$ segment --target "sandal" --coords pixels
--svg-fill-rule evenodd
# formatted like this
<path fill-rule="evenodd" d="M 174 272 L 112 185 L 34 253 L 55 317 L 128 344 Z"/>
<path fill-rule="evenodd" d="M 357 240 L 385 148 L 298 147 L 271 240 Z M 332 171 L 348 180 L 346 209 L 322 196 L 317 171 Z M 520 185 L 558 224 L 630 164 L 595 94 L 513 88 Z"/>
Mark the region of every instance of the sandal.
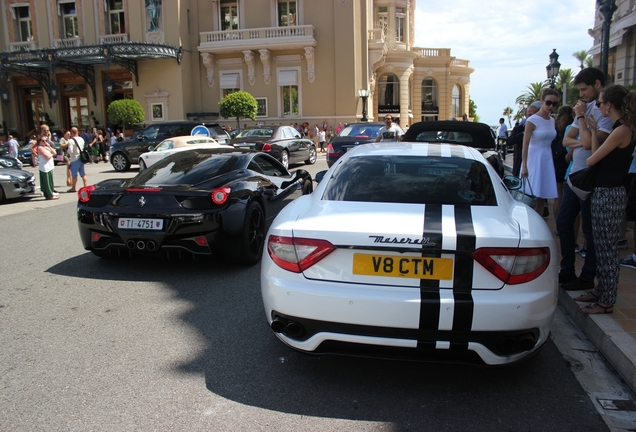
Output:
<path fill-rule="evenodd" d="M 603 306 L 598 303 L 592 303 L 582 307 L 581 306 L 580 311 L 585 314 L 609 314 L 613 313 L 613 305 L 607 306 Z"/>
<path fill-rule="evenodd" d="M 601 298 L 592 291 L 586 293 L 573 298 L 574 301 L 581 302 L 596 302 Z"/>

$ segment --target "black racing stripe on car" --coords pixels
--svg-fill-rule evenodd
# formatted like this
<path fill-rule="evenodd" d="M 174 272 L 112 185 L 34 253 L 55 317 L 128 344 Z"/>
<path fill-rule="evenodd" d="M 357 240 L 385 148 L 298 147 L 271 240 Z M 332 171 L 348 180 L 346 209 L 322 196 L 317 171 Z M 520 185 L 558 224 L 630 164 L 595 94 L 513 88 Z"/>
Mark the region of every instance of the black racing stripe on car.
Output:
<path fill-rule="evenodd" d="M 473 283 L 473 277 L 474 261 L 471 255 L 475 250 L 476 240 L 471 208 L 470 206 L 455 206 L 454 208 L 457 239 L 457 252 L 455 256 L 455 261 L 453 290 L 455 306 L 453 318 L 453 331 L 471 331 L 474 312 L 474 303 L 471 292 Z"/>
<path fill-rule="evenodd" d="M 451 152 L 451 156 L 456 157 L 464 158 L 465 156 L 463 148 L 456 146 L 450 146 Z"/>
<path fill-rule="evenodd" d="M 441 156 L 441 145 L 435 144 L 433 145 L 429 145 L 428 148 L 428 155 L 429 157 L 434 156 Z"/>
<path fill-rule="evenodd" d="M 420 311 L 419 328 L 423 330 L 437 330 L 439 326 L 440 308 L 439 280 L 432 280 L 420 279 Z M 423 232 L 423 238 L 430 239 L 428 243 L 435 245 L 436 252 L 430 251 L 430 246 L 423 245 L 422 250 L 422 257 L 440 258 L 439 250 L 442 245 L 442 205 L 437 205 L 427 204 L 425 208 Z"/>

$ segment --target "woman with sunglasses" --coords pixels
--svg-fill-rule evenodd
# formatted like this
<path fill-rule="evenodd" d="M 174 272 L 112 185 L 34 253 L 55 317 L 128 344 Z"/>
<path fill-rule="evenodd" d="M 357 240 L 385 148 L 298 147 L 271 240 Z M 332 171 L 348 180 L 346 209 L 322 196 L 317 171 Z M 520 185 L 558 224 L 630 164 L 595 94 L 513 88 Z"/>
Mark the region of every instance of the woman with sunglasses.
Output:
<path fill-rule="evenodd" d="M 545 89 L 542 94 L 541 107 L 538 112 L 527 119 L 523 138 L 521 178 L 527 178 L 523 190 L 526 193 L 540 198 L 536 210 L 540 215 L 544 215 L 545 200 L 559 197 L 557 187 L 552 155 L 551 144 L 556 136 L 555 121 L 551 115 L 558 103 L 558 95 L 554 89 Z"/>
<path fill-rule="evenodd" d="M 597 134 L 598 125 L 594 117 L 586 117 L 591 133 L 592 154 L 586 160 L 588 166 L 598 165 L 591 200 L 591 213 L 594 242 L 596 254 L 596 264 L 597 286 L 591 291 L 575 298 L 578 302 L 593 302 L 580 308 L 582 312 L 588 314 L 611 314 L 616 300 L 620 266 L 618 248 L 621 222 L 625 213 L 626 199 L 626 191 L 624 185 L 624 179 L 628 172 L 636 146 L 636 91 L 628 91 L 625 87 L 618 85 L 610 85 L 602 90 L 599 98 L 596 103 L 603 116 L 611 119 L 614 123 L 613 130 L 601 146 Z"/>
<path fill-rule="evenodd" d="M 55 200 L 59 199 L 59 194 L 54 191 L 53 173 L 54 163 L 54 158 L 57 152 L 49 142 L 46 134 L 42 134 L 38 139 L 37 146 L 37 152 L 40 183 L 40 189 L 46 200 Z"/>

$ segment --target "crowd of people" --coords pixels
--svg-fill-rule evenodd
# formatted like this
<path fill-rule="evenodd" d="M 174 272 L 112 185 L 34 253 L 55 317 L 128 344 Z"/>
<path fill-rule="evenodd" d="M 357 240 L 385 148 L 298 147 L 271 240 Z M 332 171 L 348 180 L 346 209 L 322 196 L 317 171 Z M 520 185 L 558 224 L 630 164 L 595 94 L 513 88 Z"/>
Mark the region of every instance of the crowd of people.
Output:
<path fill-rule="evenodd" d="M 601 314 L 612 313 L 616 299 L 620 266 L 636 269 L 636 247 L 632 254 L 621 260 L 618 250 L 627 247 L 626 230 L 628 221 L 636 221 L 636 165 L 634 156 L 636 145 L 636 91 L 631 91 L 620 85 L 605 85 L 605 76 L 598 68 L 581 69 L 573 81 L 579 91 L 580 99 L 573 107 L 563 106 L 554 113 L 558 104 L 558 95 L 554 89 L 544 89 L 540 101 L 536 101 L 527 108 L 525 117 L 509 136 L 507 144 L 515 146 L 513 174 L 522 178 L 524 192 L 538 197 L 537 212 L 545 217 L 549 215 L 545 200 L 552 199 L 561 250 L 559 285 L 566 290 L 580 290 L 587 291 L 574 299 L 585 304 L 580 311 L 587 314 Z M 580 199 L 567 184 L 568 175 L 596 165 L 593 190 L 590 199 Z M 578 276 L 575 270 L 576 252 L 584 256 L 584 263 Z M 579 226 L 583 234 L 584 244 L 579 246 L 577 241 Z M 633 240 L 636 246 L 636 229 Z"/>

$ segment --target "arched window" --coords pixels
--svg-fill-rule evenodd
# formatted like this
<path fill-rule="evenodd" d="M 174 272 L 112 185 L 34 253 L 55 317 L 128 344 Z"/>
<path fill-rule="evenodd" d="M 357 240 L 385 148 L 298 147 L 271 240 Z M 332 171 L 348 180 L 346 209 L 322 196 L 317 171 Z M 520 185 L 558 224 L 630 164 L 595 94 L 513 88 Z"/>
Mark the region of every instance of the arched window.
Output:
<path fill-rule="evenodd" d="M 432 78 L 428 77 L 422 81 L 422 109 L 431 109 L 438 106 L 438 89 L 436 81 Z"/>
<path fill-rule="evenodd" d="M 378 82 L 378 93 L 379 97 L 378 102 L 378 106 L 390 106 L 397 107 L 399 113 L 399 107 L 400 103 L 399 100 L 400 88 L 399 81 L 396 75 L 391 73 L 385 73 L 380 78 Z"/>
<path fill-rule="evenodd" d="M 451 113 L 453 117 L 461 117 L 462 115 L 461 108 L 460 110 L 461 104 L 461 91 L 460 86 L 456 84 L 457 85 L 453 86 L 452 93 L 452 99 L 451 103 L 452 111 Z"/>

